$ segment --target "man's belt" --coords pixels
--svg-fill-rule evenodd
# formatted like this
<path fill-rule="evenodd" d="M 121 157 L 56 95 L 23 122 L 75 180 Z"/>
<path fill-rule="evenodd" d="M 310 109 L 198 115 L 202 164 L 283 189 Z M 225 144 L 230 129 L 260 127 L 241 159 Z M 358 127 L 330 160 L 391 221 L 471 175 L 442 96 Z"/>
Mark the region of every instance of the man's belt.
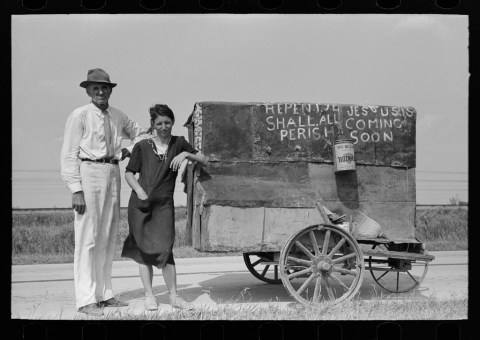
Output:
<path fill-rule="evenodd" d="M 97 160 L 87 159 L 83 158 L 82 161 L 87 161 L 101 163 L 118 164 L 118 159 L 109 158 L 95 159 Z"/>

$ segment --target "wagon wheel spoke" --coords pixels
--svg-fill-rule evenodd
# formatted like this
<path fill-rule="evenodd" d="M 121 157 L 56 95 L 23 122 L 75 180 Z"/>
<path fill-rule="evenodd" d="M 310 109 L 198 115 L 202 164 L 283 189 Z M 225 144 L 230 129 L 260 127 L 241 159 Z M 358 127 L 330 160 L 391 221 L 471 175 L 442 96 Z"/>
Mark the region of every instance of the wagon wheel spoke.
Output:
<path fill-rule="evenodd" d="M 312 261 L 309 261 L 302 259 L 297 258 L 292 256 L 288 256 L 288 260 L 305 266 L 311 266 Z"/>
<path fill-rule="evenodd" d="M 344 288 L 347 292 L 350 288 L 345 284 L 337 277 L 332 273 L 330 275 L 331 278 L 343 287 L 344 287 Z"/>
<path fill-rule="evenodd" d="M 336 268 L 336 266 L 333 270 L 333 271 L 338 272 L 342 274 L 344 274 L 356 276 L 358 273 L 357 271 L 345 269 L 343 268 Z"/>
<path fill-rule="evenodd" d="M 262 260 L 262 258 L 261 258 L 250 265 L 253 267 L 254 267 L 258 265 Z"/>
<path fill-rule="evenodd" d="M 387 269 L 381 276 L 376 279 L 379 280 L 384 277 L 384 276 L 390 272 L 391 269 L 392 271 L 393 267 L 390 267 L 390 269 Z"/>
<path fill-rule="evenodd" d="M 321 292 L 321 276 L 318 276 L 316 279 L 314 293 L 313 298 L 313 302 L 315 303 L 319 301 Z"/>
<path fill-rule="evenodd" d="M 261 274 L 261 276 L 263 276 L 264 277 L 270 266 L 271 265 L 266 265 L 264 269 Z"/>
<path fill-rule="evenodd" d="M 346 241 L 345 237 L 344 239 L 343 237 L 331 251 L 328 255 L 329 258 L 332 258 L 333 256 L 340 248 Z"/>
<path fill-rule="evenodd" d="M 356 254 L 355 253 L 351 253 L 347 255 L 345 255 L 343 256 L 332 260 L 332 263 L 336 264 L 344 261 L 350 258 L 355 257 L 356 257 Z"/>
<path fill-rule="evenodd" d="M 297 294 L 300 295 L 301 295 L 306 288 L 314 278 L 315 277 L 313 273 L 308 277 L 308 278 L 297 291 Z"/>
<path fill-rule="evenodd" d="M 278 265 L 275 265 L 274 268 L 274 279 L 277 280 L 278 280 Z"/>
<path fill-rule="evenodd" d="M 295 241 L 295 243 L 302 251 L 303 252 L 311 259 L 313 259 L 316 257 L 304 246 L 299 241 Z"/>
<path fill-rule="evenodd" d="M 324 276 L 326 277 L 323 278 L 325 282 L 326 288 L 328 295 L 331 300 L 335 300 L 335 297 L 331 286 L 330 285 L 330 281 L 329 283 L 328 277 Z"/>
<path fill-rule="evenodd" d="M 319 255 L 319 247 L 314 233 L 312 229 L 309 234 L 312 244 L 314 248 L 314 252 L 315 256 Z"/>
<path fill-rule="evenodd" d="M 420 282 L 419 282 L 414 278 L 416 277 L 413 277 L 410 273 L 410 271 L 406 271 L 406 272 L 412 279 L 416 284 L 420 284 Z"/>
<path fill-rule="evenodd" d="M 300 270 L 288 275 L 288 279 L 290 279 L 290 280 L 294 278 L 305 274 L 311 272 L 311 268 L 305 268 L 307 269 Z"/>
<path fill-rule="evenodd" d="M 322 255 L 326 255 L 327 254 L 328 246 L 330 238 L 331 231 L 328 229 L 326 232 L 323 245 L 322 251 Z"/>

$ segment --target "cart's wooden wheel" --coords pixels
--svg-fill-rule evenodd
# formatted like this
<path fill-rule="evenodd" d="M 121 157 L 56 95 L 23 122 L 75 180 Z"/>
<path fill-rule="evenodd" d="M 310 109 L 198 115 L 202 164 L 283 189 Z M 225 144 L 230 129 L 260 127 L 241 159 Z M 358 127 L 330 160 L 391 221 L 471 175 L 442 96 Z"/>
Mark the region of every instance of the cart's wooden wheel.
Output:
<path fill-rule="evenodd" d="M 362 283 L 364 272 L 363 254 L 356 240 L 348 233 L 339 227 L 329 224 L 321 224 L 308 227 L 293 234 L 285 244 L 280 254 L 279 267 L 281 279 L 286 289 L 296 300 L 305 305 L 316 305 L 324 301 L 335 304 L 351 298 L 358 292 Z"/>
<path fill-rule="evenodd" d="M 385 259 L 369 256 L 367 261 L 369 270 L 376 283 L 385 290 L 395 293 L 402 293 L 410 291 L 418 287 L 425 277 L 428 270 L 429 261 L 421 260 L 405 260 L 393 258 Z M 382 244 L 377 246 L 388 251 L 388 246 Z M 375 249 L 377 245 L 373 245 L 371 249 Z"/>
<path fill-rule="evenodd" d="M 264 252 L 266 253 L 260 253 L 243 253 L 244 261 L 249 271 L 257 278 L 265 282 L 272 284 L 279 284 L 282 282 L 279 276 L 278 265 L 278 261 L 276 262 L 272 261 L 274 260 L 273 253 Z"/>

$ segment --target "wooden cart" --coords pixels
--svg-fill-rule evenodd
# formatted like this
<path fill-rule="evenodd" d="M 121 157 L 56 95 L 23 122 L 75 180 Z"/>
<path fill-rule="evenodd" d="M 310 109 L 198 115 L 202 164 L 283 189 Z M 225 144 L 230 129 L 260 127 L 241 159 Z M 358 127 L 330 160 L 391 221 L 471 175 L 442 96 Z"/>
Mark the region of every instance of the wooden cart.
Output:
<path fill-rule="evenodd" d="M 187 196 L 187 238 L 195 248 L 201 251 L 243 252 L 247 268 L 254 276 L 267 283 L 283 283 L 293 298 L 304 304 L 316 304 L 326 301 L 337 303 L 353 297 L 361 286 L 365 272 L 369 270 L 373 278 L 382 288 L 392 292 L 406 292 L 419 286 L 426 274 L 429 262 L 435 258 L 427 254 L 424 244 L 415 237 L 415 133 L 416 111 L 411 107 L 345 105 L 305 103 L 256 103 L 198 102 L 185 125 L 189 129 L 189 141 L 211 160 L 205 168 L 189 163 L 184 174 Z M 333 150 L 336 139 L 351 138 L 355 153 L 355 170 L 340 171 L 333 165 Z"/>

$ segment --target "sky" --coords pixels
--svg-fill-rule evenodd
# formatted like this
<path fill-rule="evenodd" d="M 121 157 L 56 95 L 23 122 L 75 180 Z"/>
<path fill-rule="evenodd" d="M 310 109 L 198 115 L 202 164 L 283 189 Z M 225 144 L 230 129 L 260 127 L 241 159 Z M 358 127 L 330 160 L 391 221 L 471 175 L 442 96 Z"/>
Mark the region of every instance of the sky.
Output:
<path fill-rule="evenodd" d="M 71 195 L 60 176 L 60 155 L 66 119 L 73 110 L 89 103 L 89 98 L 78 83 L 86 79 L 88 69 L 101 68 L 108 72 L 112 82 L 117 83 L 109 104 L 120 109 L 145 128 L 149 126 L 148 107 L 156 103 L 167 103 L 177 117 L 172 134 L 187 136 L 187 129 L 183 126 L 197 101 L 338 103 L 342 104 L 412 106 L 417 110 L 416 155 L 416 204 L 449 204 L 452 198 L 468 202 L 468 17 L 459 15 L 301 14 L 151 14 L 80 14 L 76 15 L 19 15 L 11 17 L 12 29 L 12 208 L 67 208 L 71 206 Z M 121 206 L 127 206 L 130 190 L 123 177 L 126 161 L 120 164 L 122 175 Z M 176 205 L 186 205 L 186 197 L 179 181 L 174 198 Z"/>

